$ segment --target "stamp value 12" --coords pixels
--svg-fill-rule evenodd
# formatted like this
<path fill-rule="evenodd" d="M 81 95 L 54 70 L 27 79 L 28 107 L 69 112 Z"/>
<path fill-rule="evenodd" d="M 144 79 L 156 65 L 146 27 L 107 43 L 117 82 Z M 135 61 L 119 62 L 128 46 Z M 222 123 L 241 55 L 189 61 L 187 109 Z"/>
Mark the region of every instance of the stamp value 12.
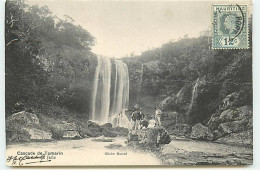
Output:
<path fill-rule="evenodd" d="M 237 4 L 233 5 L 213 5 L 212 12 L 212 19 L 213 27 L 212 32 L 213 30 L 212 37 L 212 48 L 215 49 L 245 49 L 249 48 L 248 33 L 248 20 L 247 5 L 240 5 Z"/>

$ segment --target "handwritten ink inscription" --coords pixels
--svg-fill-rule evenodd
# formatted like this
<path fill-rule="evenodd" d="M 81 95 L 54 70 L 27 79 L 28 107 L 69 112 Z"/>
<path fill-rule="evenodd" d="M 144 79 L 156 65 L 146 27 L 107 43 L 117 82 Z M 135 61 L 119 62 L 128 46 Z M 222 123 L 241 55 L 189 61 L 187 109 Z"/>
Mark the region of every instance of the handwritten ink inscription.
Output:
<path fill-rule="evenodd" d="M 36 152 L 23 152 L 19 151 L 15 154 L 17 155 L 11 155 L 7 156 L 6 162 L 11 164 L 13 166 L 24 166 L 36 163 L 51 162 L 51 161 L 56 159 L 59 156 L 63 155 L 63 152 L 51 152 L 47 151 L 41 152 L 42 151 Z"/>

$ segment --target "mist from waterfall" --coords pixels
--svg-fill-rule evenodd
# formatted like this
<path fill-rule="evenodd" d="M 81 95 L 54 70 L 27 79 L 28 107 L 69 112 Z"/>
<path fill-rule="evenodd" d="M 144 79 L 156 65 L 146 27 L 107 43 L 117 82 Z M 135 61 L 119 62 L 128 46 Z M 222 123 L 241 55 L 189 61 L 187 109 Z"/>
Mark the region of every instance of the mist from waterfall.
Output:
<path fill-rule="evenodd" d="M 114 60 L 114 65 L 115 67 L 113 72 L 112 67 L 111 59 L 106 57 L 98 56 L 97 59 L 97 66 L 95 71 L 94 80 L 93 92 L 92 99 L 92 103 L 91 120 L 98 122 L 103 123 L 111 122 L 114 126 L 129 126 L 129 121 L 125 114 L 125 110 L 127 109 L 129 102 L 129 78 L 128 69 L 127 65 L 120 60 Z M 114 80 L 111 80 L 112 76 L 114 76 Z M 115 121 L 121 123 L 114 124 Z M 117 118 L 117 120 L 114 119 Z"/>

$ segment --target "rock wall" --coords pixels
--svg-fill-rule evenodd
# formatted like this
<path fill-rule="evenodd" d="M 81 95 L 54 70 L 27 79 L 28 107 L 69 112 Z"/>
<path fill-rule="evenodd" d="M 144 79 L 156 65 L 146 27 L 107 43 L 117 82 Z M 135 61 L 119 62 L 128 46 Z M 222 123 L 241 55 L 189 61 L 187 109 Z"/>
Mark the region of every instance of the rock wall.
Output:
<path fill-rule="evenodd" d="M 166 97 L 160 104 L 160 106 L 163 111 L 162 123 L 169 132 L 171 134 L 177 136 L 184 136 L 201 140 L 216 140 L 228 143 L 234 143 L 245 144 L 249 144 L 252 140 L 251 136 L 252 136 L 251 132 L 253 119 L 252 112 L 252 106 L 247 104 L 250 98 L 249 96 L 245 95 L 246 91 L 250 93 L 251 89 L 242 83 L 240 88 L 233 93 L 234 89 L 226 89 L 231 86 L 230 82 L 218 83 L 211 83 L 205 78 L 201 78 L 190 84 L 187 84 L 179 90 L 177 94 Z M 194 94 L 194 86 L 196 86 L 196 94 Z M 226 95 L 227 91 L 232 92 Z M 193 125 L 192 129 L 188 127 Z"/>

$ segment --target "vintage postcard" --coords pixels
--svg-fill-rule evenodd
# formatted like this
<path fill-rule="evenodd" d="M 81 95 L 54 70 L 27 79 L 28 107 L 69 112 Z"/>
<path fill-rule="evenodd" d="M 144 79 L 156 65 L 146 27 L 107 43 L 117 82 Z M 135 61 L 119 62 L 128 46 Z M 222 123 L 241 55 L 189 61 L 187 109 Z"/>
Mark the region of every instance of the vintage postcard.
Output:
<path fill-rule="evenodd" d="M 189 1 L 178 0 L 170 1 L 125 1 L 51 0 L 6 0 L 5 7 L 5 113 L 6 135 L 6 165 L 11 166 L 118 166 L 154 165 L 177 166 L 212 165 L 253 165 L 253 98 L 252 75 L 252 0 L 227 0 L 223 1 L 215 0 Z"/>

